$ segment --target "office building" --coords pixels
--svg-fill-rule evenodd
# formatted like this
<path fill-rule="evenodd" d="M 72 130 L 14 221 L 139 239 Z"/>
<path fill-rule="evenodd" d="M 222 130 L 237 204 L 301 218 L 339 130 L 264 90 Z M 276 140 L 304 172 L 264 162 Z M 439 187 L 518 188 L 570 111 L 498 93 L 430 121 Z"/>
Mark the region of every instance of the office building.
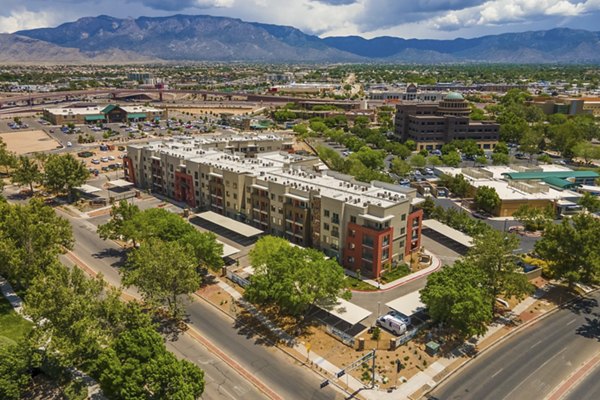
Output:
<path fill-rule="evenodd" d="M 428 150 L 439 149 L 445 144 L 455 140 L 474 139 L 482 149 L 489 150 L 493 149 L 499 140 L 499 126 L 496 122 L 480 121 L 474 121 L 470 119 L 470 106 L 460 93 L 448 93 L 440 103 L 424 103 L 404 102 L 396 106 L 395 127 L 395 137 L 402 141 L 413 140 L 417 145 L 417 150 Z"/>

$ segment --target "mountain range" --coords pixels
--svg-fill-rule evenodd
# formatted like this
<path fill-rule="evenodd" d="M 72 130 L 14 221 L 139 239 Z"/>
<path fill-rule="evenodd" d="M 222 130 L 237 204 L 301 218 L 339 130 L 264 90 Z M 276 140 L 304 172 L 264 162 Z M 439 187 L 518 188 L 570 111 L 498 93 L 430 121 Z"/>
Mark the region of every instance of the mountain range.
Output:
<path fill-rule="evenodd" d="M 140 17 L 136 19 L 121 19 L 107 16 L 87 17 L 52 28 L 41 28 L 0 35 L 0 62 L 109 63 L 163 61 L 240 61 L 263 62 L 342 62 L 446 63 L 465 62 L 509 63 L 600 63 L 600 32 L 560 28 L 550 30 L 492 35 L 469 39 L 435 40 L 407 39 L 392 37 L 363 38 L 358 36 L 318 38 L 292 27 L 248 22 L 239 19 L 198 15 L 175 15 L 167 17 Z"/>

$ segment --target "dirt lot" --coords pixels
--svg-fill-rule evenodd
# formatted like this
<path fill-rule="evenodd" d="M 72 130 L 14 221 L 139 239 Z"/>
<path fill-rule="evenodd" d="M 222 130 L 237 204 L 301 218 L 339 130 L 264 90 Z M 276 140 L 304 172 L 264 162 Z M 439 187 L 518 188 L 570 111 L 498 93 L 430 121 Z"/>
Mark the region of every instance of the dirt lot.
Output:
<path fill-rule="evenodd" d="M 40 130 L 24 131 L 19 130 L 19 131 L 7 133 L 1 133 L 0 136 L 7 145 L 8 150 L 12 151 L 19 155 L 29 153 L 38 152 L 42 152 L 54 149 L 60 144 L 58 143 L 44 132 Z"/>

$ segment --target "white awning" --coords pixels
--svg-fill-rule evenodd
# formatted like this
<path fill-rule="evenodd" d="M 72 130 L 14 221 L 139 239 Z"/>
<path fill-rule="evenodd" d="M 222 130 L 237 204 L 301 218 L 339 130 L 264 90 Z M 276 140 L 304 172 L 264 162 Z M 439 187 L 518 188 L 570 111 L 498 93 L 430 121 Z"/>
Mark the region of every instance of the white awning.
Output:
<path fill-rule="evenodd" d="M 86 194 L 91 194 L 96 193 L 102 190 L 102 189 L 96 187 L 88 184 L 84 184 L 80 186 L 75 188 L 76 189 Z"/>
<path fill-rule="evenodd" d="M 466 247 L 473 247 L 473 238 L 451 227 L 436 220 L 430 219 L 422 221 L 423 228 L 428 228 L 458 243 Z"/>
<path fill-rule="evenodd" d="M 394 218 L 394 215 L 389 215 L 384 217 L 380 217 L 368 214 L 359 214 L 359 217 L 373 221 L 383 223 L 390 220 Z"/>
<path fill-rule="evenodd" d="M 307 202 L 309 201 L 309 198 L 302 196 L 290 193 L 286 193 L 285 196 L 296 200 Z"/>
<path fill-rule="evenodd" d="M 360 322 L 370 316 L 372 312 L 345 300 L 338 297 L 337 302 L 338 304 L 334 306 L 330 309 L 327 307 L 318 306 L 322 309 L 332 315 L 343 320 L 351 325 L 354 325 Z"/>
<path fill-rule="evenodd" d="M 239 234 L 246 237 L 251 237 L 259 235 L 264 232 L 249 225 L 243 223 L 224 216 L 211 211 L 207 211 L 196 215 L 200 218 L 212 223 L 223 227 L 231 231 Z"/>
<path fill-rule="evenodd" d="M 223 245 L 223 251 L 222 256 L 223 258 L 232 256 L 233 255 L 239 252 L 240 252 L 240 250 L 223 242 L 219 240 L 216 240 L 217 242 Z"/>
<path fill-rule="evenodd" d="M 135 185 L 131 182 L 127 181 L 123 179 L 115 179 L 117 180 L 109 181 L 108 183 L 110 186 L 120 188 L 125 188 L 132 187 Z"/>
<path fill-rule="evenodd" d="M 401 312 L 407 316 L 411 316 L 417 312 L 422 310 L 425 308 L 425 304 L 421 302 L 420 297 L 420 292 L 416 291 L 396 299 L 387 303 L 385 305 L 394 310 Z"/>

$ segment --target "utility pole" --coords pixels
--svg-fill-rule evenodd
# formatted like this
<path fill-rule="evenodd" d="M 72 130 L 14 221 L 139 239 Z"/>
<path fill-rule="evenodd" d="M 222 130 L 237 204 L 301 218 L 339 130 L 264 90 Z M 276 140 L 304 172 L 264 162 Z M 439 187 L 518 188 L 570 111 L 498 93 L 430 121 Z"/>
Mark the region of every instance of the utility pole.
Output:
<path fill-rule="evenodd" d="M 371 388 L 374 389 L 375 387 L 375 370 L 376 354 L 376 350 L 373 350 L 372 361 L 372 369 L 371 373 L 372 375 L 372 379 Z"/>

